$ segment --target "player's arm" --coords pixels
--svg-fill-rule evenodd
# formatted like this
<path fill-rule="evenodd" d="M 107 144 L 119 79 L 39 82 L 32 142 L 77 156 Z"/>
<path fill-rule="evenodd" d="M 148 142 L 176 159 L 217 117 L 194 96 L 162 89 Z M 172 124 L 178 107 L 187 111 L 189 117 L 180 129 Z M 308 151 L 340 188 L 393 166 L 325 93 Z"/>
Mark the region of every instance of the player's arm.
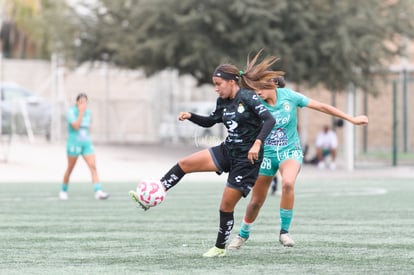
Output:
<path fill-rule="evenodd" d="M 255 100 L 254 103 L 253 110 L 255 110 L 256 114 L 262 119 L 263 123 L 260 131 L 256 138 L 256 139 L 253 145 L 250 149 L 248 153 L 248 158 L 253 165 L 254 161 L 258 159 L 259 152 L 262 145 L 267 137 L 270 133 L 274 126 L 276 122 L 275 118 L 272 115 L 266 108 L 259 100 Z"/>
<path fill-rule="evenodd" d="M 275 118 L 274 118 L 270 112 L 266 110 L 266 111 L 261 113 L 260 116 L 262 118 L 263 122 L 262 128 L 257 137 L 256 140 L 260 140 L 262 145 L 264 142 L 264 141 L 270 133 L 274 126 L 276 122 Z"/>
<path fill-rule="evenodd" d="M 213 117 L 209 116 L 204 116 L 189 112 L 181 112 L 179 115 L 178 119 L 181 121 L 187 119 L 192 122 L 200 126 L 205 127 L 211 127 L 217 123 L 217 122 Z"/>
<path fill-rule="evenodd" d="M 261 113 L 260 116 L 263 120 L 263 124 L 261 130 L 256 138 L 256 139 L 253 145 L 250 149 L 248 153 L 248 158 L 253 165 L 255 160 L 259 159 L 258 158 L 260 149 L 266 138 L 270 133 L 273 127 L 276 122 L 271 113 L 266 110 L 266 112 Z"/>
<path fill-rule="evenodd" d="M 74 128 L 72 129 L 78 130 L 80 128 L 82 120 L 84 113 L 84 112 L 81 113 L 80 111 L 79 114 L 77 118 L 74 122 L 71 123 L 71 126 Z"/>
<path fill-rule="evenodd" d="M 71 123 L 71 126 L 74 128 L 72 129 L 78 130 L 80 128 L 85 111 L 79 111 L 79 113 L 75 121 Z"/>
<path fill-rule="evenodd" d="M 337 108 L 328 104 L 323 103 L 315 100 L 310 99 L 308 104 L 307 107 L 325 113 L 348 121 L 355 125 L 363 125 L 368 124 L 368 117 L 364 115 L 356 116 L 351 116 L 349 115 Z"/>
<path fill-rule="evenodd" d="M 77 117 L 75 121 L 71 122 L 71 127 L 72 125 L 73 129 L 77 130 L 80 128 L 84 114 L 85 114 L 87 106 L 87 102 L 86 101 L 82 101 L 78 103 L 77 106 L 79 112 Z"/>

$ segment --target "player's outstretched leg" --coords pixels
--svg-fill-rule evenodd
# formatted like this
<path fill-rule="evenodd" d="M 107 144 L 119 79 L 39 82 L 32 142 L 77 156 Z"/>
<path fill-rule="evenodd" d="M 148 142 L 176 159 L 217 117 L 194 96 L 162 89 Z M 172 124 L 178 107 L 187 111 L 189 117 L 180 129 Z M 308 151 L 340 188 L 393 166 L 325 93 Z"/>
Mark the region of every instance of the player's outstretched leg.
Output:
<path fill-rule="evenodd" d="M 140 207 L 145 211 L 147 211 L 150 207 L 146 205 L 145 205 L 139 201 L 137 193 L 135 191 L 131 190 L 130 192 L 129 190 L 129 194 L 130 196 L 134 201 L 137 205 L 138 209 Z"/>

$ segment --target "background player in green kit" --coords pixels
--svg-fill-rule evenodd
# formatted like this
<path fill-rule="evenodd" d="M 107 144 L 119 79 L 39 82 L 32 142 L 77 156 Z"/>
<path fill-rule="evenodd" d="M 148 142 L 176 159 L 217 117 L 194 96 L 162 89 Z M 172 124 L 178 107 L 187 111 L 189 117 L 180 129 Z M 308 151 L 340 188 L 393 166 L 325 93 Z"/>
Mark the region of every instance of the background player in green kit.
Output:
<path fill-rule="evenodd" d="M 231 242 L 228 247 L 229 250 L 238 249 L 246 242 L 249 237 L 252 225 L 256 218 L 267 196 L 268 190 L 274 176 L 279 169 L 282 180 L 282 194 L 280 204 L 280 219 L 281 227 L 279 235 L 279 242 L 285 246 L 293 246 L 294 242 L 288 233 L 293 215 L 294 197 L 294 188 L 297 176 L 300 170 L 303 158 L 303 154 L 297 129 L 297 108 L 308 107 L 312 109 L 344 119 L 356 125 L 364 125 L 368 123 L 368 118 L 365 116 L 350 116 L 333 106 L 310 99 L 305 96 L 290 89 L 279 87 L 275 89 L 257 89 L 256 91 L 263 101 L 265 106 L 272 114 L 276 120 L 276 124 L 265 141 L 264 146 L 264 158 L 259 172 L 259 176 L 255 184 L 252 192 L 252 196 L 246 210 L 240 229 L 239 233 Z M 277 86 L 284 86 L 284 78 L 278 78 L 275 83 L 281 83 Z"/>
<path fill-rule="evenodd" d="M 217 100 L 215 110 L 208 116 L 201 116 L 193 113 L 183 112 L 179 114 L 179 120 L 189 120 L 203 127 L 210 127 L 217 123 L 223 123 L 227 129 L 228 135 L 224 142 L 217 146 L 202 150 L 182 159 L 160 179 L 167 191 L 177 184 L 187 173 L 212 171 L 217 173 L 228 172 L 227 184 L 224 189 L 219 211 L 220 217 L 219 228 L 215 246 L 202 255 L 206 257 L 221 257 L 226 255 L 225 246 L 234 224 L 234 208 L 240 199 L 248 195 L 257 178 L 263 155 L 263 143 L 273 127 L 275 120 L 254 91 L 258 89 L 274 89 L 275 85 L 272 79 L 281 75 L 283 73 L 269 71 L 269 67 L 278 59 L 274 57 L 265 58 L 260 64 L 255 64 L 260 52 L 247 64 L 244 72 L 240 71 L 237 67 L 231 64 L 223 64 L 217 67 L 212 77 L 215 90 L 219 96 Z M 139 203 L 135 191 L 129 191 L 132 198 Z"/>
<path fill-rule="evenodd" d="M 66 146 L 67 158 L 67 168 L 65 172 L 59 195 L 60 200 L 68 200 L 68 195 L 67 193 L 70 176 L 80 155 L 83 157 L 91 173 L 94 191 L 95 191 L 95 199 L 107 199 L 110 195 L 104 192 L 103 193 L 96 167 L 96 161 L 95 154 L 89 131 L 91 120 L 91 111 L 87 108 L 88 104 L 88 98 L 86 94 L 82 93 L 76 97 L 76 105 L 72 107 L 67 111 L 68 133 Z"/>

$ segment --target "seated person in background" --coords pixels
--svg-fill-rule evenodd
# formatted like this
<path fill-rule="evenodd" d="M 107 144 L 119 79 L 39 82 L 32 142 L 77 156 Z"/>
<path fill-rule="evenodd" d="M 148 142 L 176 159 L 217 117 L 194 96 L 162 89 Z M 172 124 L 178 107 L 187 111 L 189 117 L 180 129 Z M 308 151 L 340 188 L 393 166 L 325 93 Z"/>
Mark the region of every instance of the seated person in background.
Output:
<path fill-rule="evenodd" d="M 277 172 L 274 176 L 272 180 L 271 187 L 271 195 L 281 195 L 281 190 L 278 185 L 281 180 L 281 176 L 279 171 L 277 171 Z"/>
<path fill-rule="evenodd" d="M 326 124 L 318 135 L 316 141 L 316 150 L 318 161 L 318 168 L 322 169 L 325 168 L 325 161 L 326 157 L 330 155 L 331 157 L 331 161 L 329 167 L 331 170 L 335 170 L 336 167 L 335 162 L 337 150 L 337 142 L 338 144 L 336 133 L 330 129 Z"/>

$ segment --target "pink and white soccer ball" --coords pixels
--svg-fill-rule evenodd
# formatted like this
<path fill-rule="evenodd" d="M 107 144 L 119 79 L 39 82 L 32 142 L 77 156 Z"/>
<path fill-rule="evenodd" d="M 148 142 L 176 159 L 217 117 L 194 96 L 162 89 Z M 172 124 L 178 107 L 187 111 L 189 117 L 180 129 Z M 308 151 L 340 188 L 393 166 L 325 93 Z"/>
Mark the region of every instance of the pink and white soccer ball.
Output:
<path fill-rule="evenodd" d="M 150 207 L 156 206 L 163 202 L 165 198 L 166 194 L 166 191 L 164 185 L 159 181 L 161 180 L 153 179 L 144 179 L 138 184 L 137 189 L 136 191 L 138 196 L 138 200 L 143 204 Z"/>

